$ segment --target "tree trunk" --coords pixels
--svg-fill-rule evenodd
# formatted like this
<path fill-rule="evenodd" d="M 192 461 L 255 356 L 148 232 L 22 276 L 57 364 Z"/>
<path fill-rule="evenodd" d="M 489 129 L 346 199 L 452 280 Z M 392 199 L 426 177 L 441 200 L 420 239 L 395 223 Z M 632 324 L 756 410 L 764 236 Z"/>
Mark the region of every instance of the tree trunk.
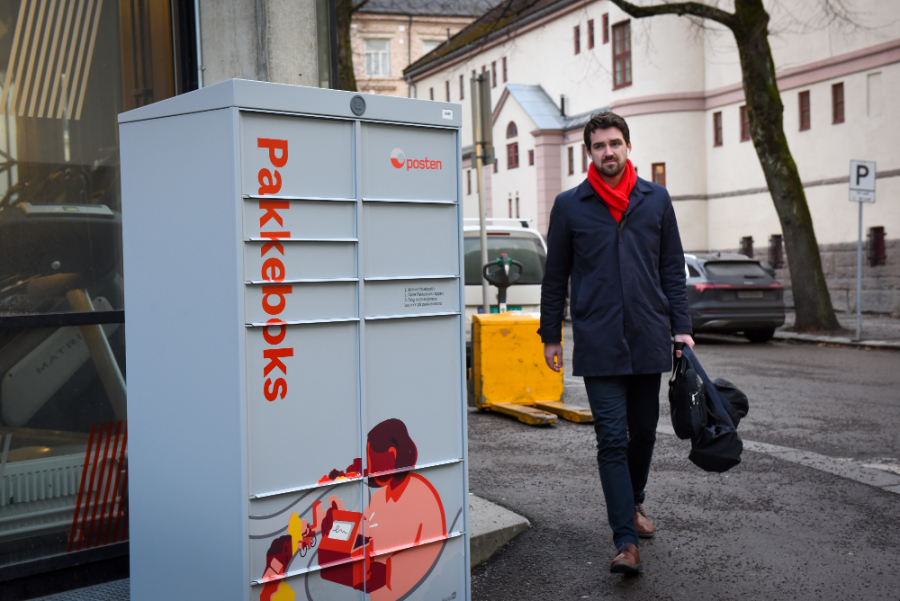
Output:
<path fill-rule="evenodd" d="M 342 90 L 357 91 L 357 84 L 355 76 L 351 43 L 351 21 L 354 10 L 353 0 L 333 0 L 336 5 L 336 23 L 338 42 L 338 78 L 337 87 Z"/>
<path fill-rule="evenodd" d="M 817 241 L 803 186 L 783 129 L 783 106 L 777 84 L 774 62 L 768 40 L 768 16 L 761 0 L 735 0 L 736 23 L 733 29 L 739 52 L 752 139 L 780 220 L 789 263 L 796 316 L 796 328 L 803 331 L 820 330 L 831 330 L 839 328 L 825 280 Z"/>

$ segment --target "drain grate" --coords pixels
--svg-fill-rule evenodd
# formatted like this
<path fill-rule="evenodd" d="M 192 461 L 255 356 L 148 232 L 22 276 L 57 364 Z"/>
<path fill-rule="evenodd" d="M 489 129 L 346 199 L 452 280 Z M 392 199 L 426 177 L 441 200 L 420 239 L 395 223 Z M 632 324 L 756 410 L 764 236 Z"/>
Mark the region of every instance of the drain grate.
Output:
<path fill-rule="evenodd" d="M 84 588 L 40 598 L 32 601 L 130 601 L 130 578 L 120 580 Z"/>

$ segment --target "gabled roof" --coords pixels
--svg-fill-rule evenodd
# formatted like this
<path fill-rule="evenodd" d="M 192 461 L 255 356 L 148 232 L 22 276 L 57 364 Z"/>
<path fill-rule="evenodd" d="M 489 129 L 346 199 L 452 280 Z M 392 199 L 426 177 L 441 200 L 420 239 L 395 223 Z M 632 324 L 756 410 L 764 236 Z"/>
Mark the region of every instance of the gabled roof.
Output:
<path fill-rule="evenodd" d="M 405 69 L 404 75 L 414 77 L 426 70 L 436 67 L 480 46 L 502 37 L 512 34 L 514 30 L 584 0 L 503 0 L 464 29 Z"/>
<path fill-rule="evenodd" d="M 444 17 L 477 17 L 484 14 L 501 0 L 370 0 L 357 12 L 371 14 L 383 14 Z"/>
<path fill-rule="evenodd" d="M 602 111 L 609 110 L 608 106 L 599 108 L 572 116 L 561 116 L 559 107 L 540 85 L 508 84 L 505 89 L 493 112 L 493 118 L 495 122 L 508 97 L 512 96 L 534 123 L 538 130 L 570 130 L 582 126 L 588 122 L 591 115 Z"/>

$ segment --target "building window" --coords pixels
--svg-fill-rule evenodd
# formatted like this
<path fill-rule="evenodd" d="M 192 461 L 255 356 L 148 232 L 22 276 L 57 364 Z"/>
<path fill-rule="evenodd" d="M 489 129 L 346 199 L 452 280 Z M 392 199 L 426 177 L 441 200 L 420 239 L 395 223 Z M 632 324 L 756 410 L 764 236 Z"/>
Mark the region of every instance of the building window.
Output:
<path fill-rule="evenodd" d="M 443 43 L 441 40 L 422 40 L 423 48 L 423 56 L 428 54 L 431 52 Z"/>
<path fill-rule="evenodd" d="M 771 267 L 775 269 L 780 269 L 784 267 L 783 236 L 775 234 L 777 235 L 770 235 L 768 253 L 768 262 Z"/>
<path fill-rule="evenodd" d="M 666 172 L 665 163 L 653 163 L 651 167 L 652 177 L 652 182 L 665 187 L 666 185 Z"/>
<path fill-rule="evenodd" d="M 609 17 L 608 13 L 602 14 L 602 40 L 603 44 L 607 44 L 609 41 Z"/>
<path fill-rule="evenodd" d="M 502 57 L 502 80 L 505 84 L 508 80 L 507 57 Z"/>
<path fill-rule="evenodd" d="M 466 171 L 467 187 L 467 195 L 471 195 L 472 193 L 472 180 L 471 173 L 472 173 L 471 169 L 470 169 Z"/>
<path fill-rule="evenodd" d="M 517 195 L 515 199 L 515 216 L 516 218 L 520 218 L 520 201 L 517 193 Z"/>
<path fill-rule="evenodd" d="M 499 162 L 495 157 L 493 164 L 493 173 L 498 173 L 498 168 Z"/>
<path fill-rule="evenodd" d="M 886 262 L 885 230 L 883 226 L 875 226 L 869 228 L 867 239 L 867 256 L 870 267 L 884 266 Z"/>
<path fill-rule="evenodd" d="M 587 22 L 587 33 L 588 49 L 593 49 L 595 45 L 594 26 L 594 20 L 592 19 Z"/>
<path fill-rule="evenodd" d="M 519 160 L 518 143 L 512 143 L 507 145 L 507 169 L 514 169 L 519 167 Z"/>
<path fill-rule="evenodd" d="M 742 142 L 750 140 L 751 137 L 750 132 L 750 125 L 748 112 L 747 105 L 742 105 L 739 110 L 740 116 L 740 138 Z"/>
<path fill-rule="evenodd" d="M 510 121 L 507 128 L 506 133 L 506 138 L 512 138 L 517 136 L 517 128 L 514 122 Z"/>
<path fill-rule="evenodd" d="M 723 146 L 722 113 L 721 111 L 713 113 L 714 142 L 714 146 Z"/>
<path fill-rule="evenodd" d="M 845 119 L 844 106 L 844 87 L 843 82 L 832 85 L 832 92 L 833 124 L 843 123 Z"/>
<path fill-rule="evenodd" d="M 459 80 L 459 90 L 460 100 L 463 100 L 465 98 L 465 94 L 464 75 L 460 73 Z"/>
<path fill-rule="evenodd" d="M 513 218 L 513 200 L 511 196 L 510 196 L 508 200 L 508 214 L 509 218 Z"/>
<path fill-rule="evenodd" d="M 492 88 L 496 87 L 497 83 L 497 74 L 496 61 L 492 61 L 491 66 L 491 86 Z"/>
<path fill-rule="evenodd" d="M 528 162 L 529 166 L 533 166 L 534 164 L 534 150 L 529 150 L 528 153 Z"/>
<path fill-rule="evenodd" d="M 630 21 L 626 21 L 613 26 L 613 53 L 614 75 L 614 90 L 632 84 L 632 65 L 631 54 Z"/>
<path fill-rule="evenodd" d="M 475 78 L 477 74 L 475 69 L 473 69 L 472 72 L 472 78 Z"/>
<path fill-rule="evenodd" d="M 574 55 L 580 54 L 581 49 L 580 42 L 580 26 L 574 26 Z"/>
<path fill-rule="evenodd" d="M 574 175 L 574 147 L 569 146 L 567 150 L 568 166 L 568 175 Z"/>
<path fill-rule="evenodd" d="M 582 172 L 586 174 L 588 167 L 588 155 L 586 146 L 582 145 Z"/>
<path fill-rule="evenodd" d="M 449 80 L 445 80 L 445 90 L 446 102 L 450 102 L 451 98 L 450 97 L 450 84 Z"/>
<path fill-rule="evenodd" d="M 434 90 L 433 88 L 429 88 L 429 92 L 430 100 L 434 101 Z"/>
<path fill-rule="evenodd" d="M 810 93 L 808 90 L 799 93 L 798 97 L 799 101 L 799 113 L 800 131 L 809 130 L 811 127 L 810 102 Z"/>
<path fill-rule="evenodd" d="M 389 44 L 390 40 L 380 39 L 364 39 L 365 59 L 365 73 L 367 77 L 390 77 L 390 59 Z"/>

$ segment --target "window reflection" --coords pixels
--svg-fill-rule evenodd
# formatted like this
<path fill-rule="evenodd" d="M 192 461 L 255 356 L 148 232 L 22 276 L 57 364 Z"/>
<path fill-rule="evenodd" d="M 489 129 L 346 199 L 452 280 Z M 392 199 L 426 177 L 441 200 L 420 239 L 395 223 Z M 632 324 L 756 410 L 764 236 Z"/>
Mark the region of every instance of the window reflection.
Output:
<path fill-rule="evenodd" d="M 194 44 L 182 35 L 191 28 L 180 22 L 194 13 L 183 2 L 164 0 L 0 0 L 0 566 L 50 555 L 78 551 L 127 539 L 127 427 L 124 323 L 104 323 L 124 309 L 117 114 L 173 96 L 176 82 L 175 52 Z M 12 319 L 55 318 L 55 327 L 9 330 Z M 172 7 L 176 6 L 178 18 L 173 22 Z"/>

